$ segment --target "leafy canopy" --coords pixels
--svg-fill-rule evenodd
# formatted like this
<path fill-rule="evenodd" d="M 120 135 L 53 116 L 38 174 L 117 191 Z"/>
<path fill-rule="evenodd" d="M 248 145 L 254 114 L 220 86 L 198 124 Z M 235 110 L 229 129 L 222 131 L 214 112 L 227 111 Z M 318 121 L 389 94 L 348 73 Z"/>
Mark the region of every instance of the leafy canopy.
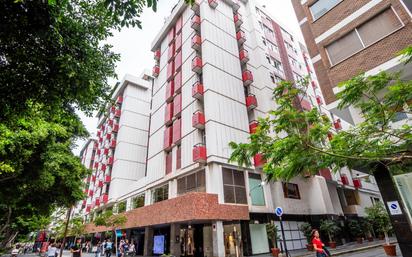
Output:
<path fill-rule="evenodd" d="M 407 170 L 412 160 L 412 137 L 410 123 L 403 121 L 401 126 L 395 123 L 401 114 L 411 114 L 412 96 L 412 81 L 401 80 L 401 73 L 393 74 L 382 72 L 376 75 L 367 77 L 360 75 L 338 85 L 343 89 L 337 96 L 340 102 L 339 108 L 346 108 L 352 106 L 359 109 L 363 120 L 347 130 L 336 131 L 332 136 L 332 121 L 324 114 L 315 108 L 305 112 L 300 106 L 301 100 L 307 96 L 306 89 L 308 85 L 306 80 L 297 83 L 287 82 L 282 82 L 274 89 L 273 98 L 277 107 L 269 113 L 268 117 L 259 119 L 259 125 L 256 132 L 250 136 L 250 143 L 239 143 L 231 142 L 230 145 L 233 150 L 230 161 L 246 166 L 251 166 L 251 159 L 256 153 L 261 153 L 266 161 L 263 169 L 269 180 L 283 179 L 288 180 L 308 172 L 315 174 L 322 168 L 330 167 L 336 170 L 345 166 L 351 168 L 362 167 L 369 167 L 377 163 L 382 163 L 394 171 Z"/>

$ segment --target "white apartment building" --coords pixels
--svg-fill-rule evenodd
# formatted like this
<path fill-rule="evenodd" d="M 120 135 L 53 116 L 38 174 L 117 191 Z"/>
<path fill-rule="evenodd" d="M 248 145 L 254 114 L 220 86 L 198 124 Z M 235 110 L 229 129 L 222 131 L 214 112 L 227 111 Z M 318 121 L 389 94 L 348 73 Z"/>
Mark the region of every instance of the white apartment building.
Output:
<path fill-rule="evenodd" d="M 270 246 L 267 237 L 265 224 L 272 221 L 279 222 L 273 211 L 279 205 L 284 209 L 285 239 L 288 249 L 306 248 L 306 240 L 298 228 L 304 221 L 318 224 L 321 219 L 344 219 L 345 215 L 363 215 L 363 209 L 380 197 L 372 177 L 369 182 L 359 180 L 348 170 L 335 175 L 328 170 L 319 171 L 319 175 L 295 179 L 287 183 L 277 182 L 261 185 L 266 178 L 261 169 L 263 161 L 260 155 L 254 156 L 254 168 L 244 168 L 228 162 L 231 152 L 229 141 L 246 142 L 257 126 L 257 119 L 276 107 L 271 93 L 280 80 L 298 80 L 308 75 L 312 78 L 307 97 L 301 103 L 302 109 L 323 108 L 323 98 L 317 87 L 316 76 L 312 73 L 313 67 L 302 44 L 253 0 L 233 1 L 199 0 L 191 7 L 180 0 L 151 45 L 156 63 L 153 69 L 153 81 L 130 78 L 122 82 L 113 95 L 113 99 L 120 99 L 115 106 L 108 106 L 107 112 L 101 114 L 94 167 L 95 175 L 90 178 L 89 197 L 84 204 L 86 213 L 96 212 L 115 206 L 118 212 L 124 212 L 128 219 L 123 229 L 126 236 L 136 244 L 137 254 L 147 256 L 168 253 L 178 256 L 246 256 L 270 252 Z M 348 124 L 332 117 L 337 130 Z M 89 224 L 87 232 L 96 233 L 104 230 Z"/>

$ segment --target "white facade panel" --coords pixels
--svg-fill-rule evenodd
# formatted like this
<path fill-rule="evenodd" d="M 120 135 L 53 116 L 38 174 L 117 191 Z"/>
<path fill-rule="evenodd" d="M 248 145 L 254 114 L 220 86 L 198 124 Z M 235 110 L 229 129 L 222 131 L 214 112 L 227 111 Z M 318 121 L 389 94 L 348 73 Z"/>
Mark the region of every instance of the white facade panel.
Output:
<path fill-rule="evenodd" d="M 154 133 L 154 134 L 150 136 L 149 145 L 149 149 L 148 156 L 150 160 L 154 155 L 155 155 L 163 151 L 164 143 L 164 128 L 162 128 Z"/>
<path fill-rule="evenodd" d="M 165 122 L 165 118 L 166 104 L 163 104 L 156 112 L 152 113 L 151 125 L 150 130 L 150 135 L 153 135 L 153 133 L 156 133 L 160 128 L 164 126 Z"/>
<path fill-rule="evenodd" d="M 233 55 L 223 50 L 219 47 L 213 44 L 206 40 L 202 45 L 202 55 L 203 65 L 210 64 L 226 72 L 231 75 L 236 77 L 240 77 L 241 73 L 241 69 L 240 64 L 239 57 Z"/>
<path fill-rule="evenodd" d="M 235 34 L 231 34 L 223 33 L 220 28 L 216 27 L 215 25 L 211 23 L 207 20 L 202 21 L 202 41 L 206 41 L 205 40 L 209 41 L 235 56 L 239 56 L 239 49 L 237 41 L 235 37 Z"/>
<path fill-rule="evenodd" d="M 150 109 L 150 102 L 139 99 L 129 96 L 125 99 L 125 100 L 122 105 L 122 112 L 130 111 L 131 112 L 141 114 L 145 116 L 149 116 L 147 114 L 149 113 Z"/>
<path fill-rule="evenodd" d="M 117 142 L 127 142 L 133 144 L 144 146 L 147 146 L 148 140 L 148 133 L 147 131 L 135 129 L 130 127 L 126 126 L 123 125 L 119 130 L 118 134 L 117 135 Z"/>
<path fill-rule="evenodd" d="M 193 149 L 193 146 L 202 142 L 202 134 L 200 130 L 194 130 L 193 132 L 187 135 L 183 138 L 182 137 L 181 146 L 181 167 L 184 168 L 188 166 L 193 164 L 193 157 L 192 153 Z"/>
<path fill-rule="evenodd" d="M 166 95 L 166 86 L 164 86 L 153 95 L 152 108 L 152 113 L 158 111 L 158 109 L 162 107 L 165 103 Z"/>
<path fill-rule="evenodd" d="M 164 177 L 165 173 L 165 156 L 164 152 L 161 152 L 156 155 L 152 157 L 148 160 L 147 167 L 147 183 L 151 183 Z"/>
<path fill-rule="evenodd" d="M 119 123 L 119 127 L 122 127 L 123 125 L 137 129 L 144 130 L 148 130 L 149 117 L 135 112 L 128 111 L 124 111 L 121 115 Z"/>
<path fill-rule="evenodd" d="M 129 143 L 122 142 L 118 142 L 117 145 L 115 153 L 115 161 L 118 160 L 125 160 L 143 163 L 145 163 L 146 160 L 147 148 L 144 146 L 137 145 Z"/>

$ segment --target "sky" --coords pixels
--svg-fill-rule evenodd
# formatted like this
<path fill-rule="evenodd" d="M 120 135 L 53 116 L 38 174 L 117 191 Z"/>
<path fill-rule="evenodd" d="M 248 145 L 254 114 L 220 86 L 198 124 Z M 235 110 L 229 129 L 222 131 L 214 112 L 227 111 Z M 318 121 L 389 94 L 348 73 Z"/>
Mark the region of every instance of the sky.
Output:
<path fill-rule="evenodd" d="M 113 46 L 112 50 L 121 55 L 121 60 L 117 64 L 116 71 L 119 81 L 128 73 L 134 75 L 139 76 L 144 69 L 151 69 L 154 64 L 153 55 L 151 51 L 151 44 L 156 35 L 163 25 L 165 18 L 169 16 L 171 10 L 178 0 L 158 0 L 158 9 L 156 13 L 149 8 L 145 9 L 141 17 L 142 25 L 143 29 L 135 28 L 125 28 L 120 31 L 116 31 L 111 38 L 107 40 L 107 43 Z M 260 5 L 264 6 L 267 13 L 293 34 L 303 43 L 303 38 L 290 0 L 256 0 Z M 82 113 L 78 113 L 89 132 L 93 137 L 96 133 L 97 118 L 93 117 L 87 117 Z M 73 152 L 78 155 L 85 142 L 84 140 L 80 140 L 75 144 L 77 145 Z M 111 79 L 111 84 L 115 85 L 117 79 Z"/>

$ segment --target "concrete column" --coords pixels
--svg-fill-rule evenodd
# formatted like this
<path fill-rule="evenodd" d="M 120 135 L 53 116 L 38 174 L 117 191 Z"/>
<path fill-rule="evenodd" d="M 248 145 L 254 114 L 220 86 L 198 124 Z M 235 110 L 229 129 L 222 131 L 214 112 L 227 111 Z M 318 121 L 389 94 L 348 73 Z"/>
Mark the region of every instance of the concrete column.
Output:
<path fill-rule="evenodd" d="M 170 230 L 170 254 L 174 256 L 180 256 L 181 254 L 180 244 L 180 240 L 176 242 L 176 238 L 180 236 L 180 225 L 175 223 L 174 223 L 170 225 L 171 232 Z"/>
<path fill-rule="evenodd" d="M 154 233 L 153 228 L 149 227 L 146 227 L 145 230 L 144 247 L 144 256 L 152 256 L 153 250 L 153 239 Z"/>
<path fill-rule="evenodd" d="M 223 222 L 221 221 L 217 221 L 213 223 L 212 222 L 212 226 L 213 250 L 213 257 L 220 257 L 225 256 L 224 235 Z"/>

